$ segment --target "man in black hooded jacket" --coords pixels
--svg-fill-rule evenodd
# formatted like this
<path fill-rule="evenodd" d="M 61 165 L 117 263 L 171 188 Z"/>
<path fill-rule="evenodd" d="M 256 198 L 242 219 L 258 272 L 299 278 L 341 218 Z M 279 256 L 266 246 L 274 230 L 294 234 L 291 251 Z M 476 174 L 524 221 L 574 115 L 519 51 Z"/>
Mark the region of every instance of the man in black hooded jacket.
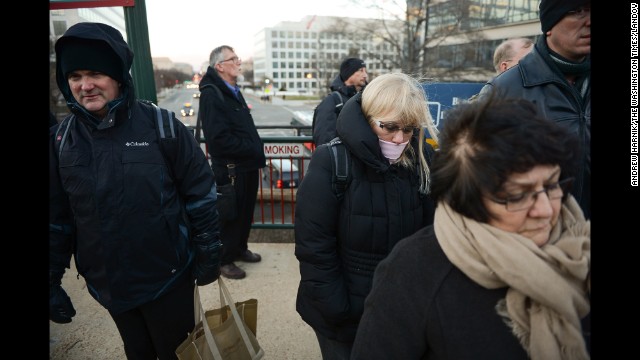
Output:
<path fill-rule="evenodd" d="M 188 129 L 173 116 L 169 120 L 176 146 L 173 154 L 163 155 L 160 143 L 157 109 L 150 104 L 135 99 L 132 79 L 129 72 L 133 59 L 133 53 L 117 30 L 102 23 L 79 23 L 69 28 L 56 43 L 56 80 L 71 112 L 61 124 L 50 128 L 49 160 L 49 215 L 50 219 L 49 254 L 50 321 L 69 324 L 76 312 L 68 296 L 61 286 L 62 278 L 73 254 L 78 273 L 85 279 L 89 293 L 108 311 L 121 334 L 127 359 L 176 359 L 175 350 L 194 327 L 193 293 L 195 284 L 206 285 L 218 279 L 220 242 L 214 177 L 203 152 Z"/>

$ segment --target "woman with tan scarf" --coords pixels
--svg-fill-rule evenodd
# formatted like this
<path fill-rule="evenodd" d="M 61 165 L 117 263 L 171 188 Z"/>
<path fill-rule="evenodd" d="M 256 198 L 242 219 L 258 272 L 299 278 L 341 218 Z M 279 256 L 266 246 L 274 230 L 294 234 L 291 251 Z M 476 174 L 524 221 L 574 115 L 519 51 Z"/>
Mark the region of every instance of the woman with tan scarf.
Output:
<path fill-rule="evenodd" d="M 352 359 L 536 359 L 589 359 L 589 324 L 584 321 L 590 311 L 590 224 L 569 192 L 580 149 L 576 138 L 564 128 L 541 117 L 532 103 L 521 99 L 499 99 L 494 97 L 485 101 L 461 105 L 448 114 L 432 169 L 432 195 L 437 204 L 434 223 L 400 242 L 376 268 L 372 290 L 367 298 L 352 353 Z"/>

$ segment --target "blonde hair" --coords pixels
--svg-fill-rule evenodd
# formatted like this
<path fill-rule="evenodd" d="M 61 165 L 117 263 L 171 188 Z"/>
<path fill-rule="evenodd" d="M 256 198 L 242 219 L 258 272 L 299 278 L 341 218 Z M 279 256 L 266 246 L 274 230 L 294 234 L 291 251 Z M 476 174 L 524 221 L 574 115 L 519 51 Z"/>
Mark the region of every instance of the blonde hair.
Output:
<path fill-rule="evenodd" d="M 403 73 L 392 73 L 378 76 L 367 85 L 362 94 L 362 110 L 371 127 L 376 126 L 374 121 L 384 119 L 393 119 L 401 127 L 415 127 L 419 129 L 417 158 L 419 162 L 420 172 L 420 192 L 425 194 L 429 192 L 430 182 L 430 171 L 423 152 L 425 140 L 425 128 L 436 143 L 438 131 L 433 122 L 428 108 L 427 99 L 424 89 L 418 79 Z M 416 155 L 412 146 L 407 146 L 398 162 L 402 167 L 413 168 Z"/>

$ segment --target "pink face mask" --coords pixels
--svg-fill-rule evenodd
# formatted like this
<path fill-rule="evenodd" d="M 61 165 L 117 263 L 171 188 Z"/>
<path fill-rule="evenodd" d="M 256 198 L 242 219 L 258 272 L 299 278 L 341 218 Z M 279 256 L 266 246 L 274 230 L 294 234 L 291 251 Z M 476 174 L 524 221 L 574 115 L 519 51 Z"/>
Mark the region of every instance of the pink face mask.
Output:
<path fill-rule="evenodd" d="M 389 161 L 392 164 L 396 163 L 401 156 L 406 147 L 409 142 L 409 139 L 405 142 L 397 144 L 392 142 L 385 141 L 379 138 L 379 142 L 382 153 Z"/>

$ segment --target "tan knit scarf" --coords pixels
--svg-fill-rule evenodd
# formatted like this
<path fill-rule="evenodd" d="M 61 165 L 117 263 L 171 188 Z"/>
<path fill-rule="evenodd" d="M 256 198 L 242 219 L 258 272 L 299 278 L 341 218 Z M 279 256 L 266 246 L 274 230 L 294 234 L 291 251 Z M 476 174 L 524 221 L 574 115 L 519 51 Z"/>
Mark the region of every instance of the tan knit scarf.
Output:
<path fill-rule="evenodd" d="M 532 240 L 465 217 L 454 211 L 445 203 L 439 202 L 435 213 L 434 230 L 441 247 L 451 262 L 470 278 L 485 288 L 491 289 L 509 287 L 506 297 L 497 304 L 496 308 L 533 360 L 566 359 L 589 359 L 581 329 L 580 319 L 590 312 L 590 302 L 587 296 L 590 289 L 590 221 L 586 221 L 575 199 L 570 195 L 562 207 L 558 222 L 552 229 L 549 242 L 540 248 Z"/>

